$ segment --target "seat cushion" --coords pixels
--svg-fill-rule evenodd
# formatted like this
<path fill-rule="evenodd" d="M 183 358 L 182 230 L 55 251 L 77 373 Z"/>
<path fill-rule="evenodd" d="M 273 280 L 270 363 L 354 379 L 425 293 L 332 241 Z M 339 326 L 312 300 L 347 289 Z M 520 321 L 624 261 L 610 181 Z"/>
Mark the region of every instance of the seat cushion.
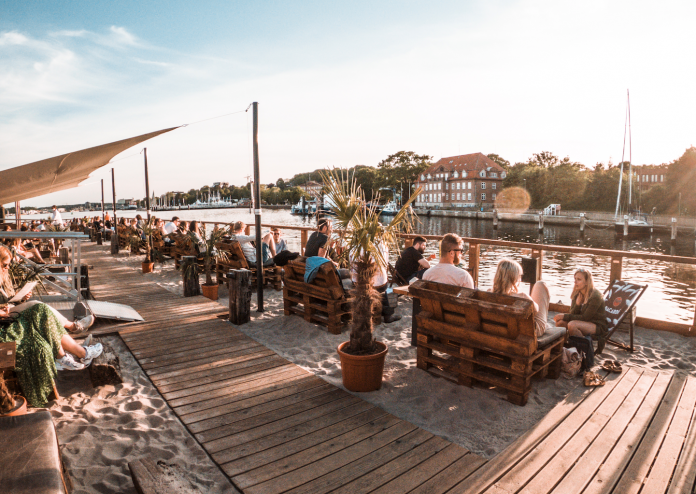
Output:
<path fill-rule="evenodd" d="M 566 328 L 560 327 L 547 327 L 546 331 L 541 336 L 537 338 L 537 345 L 539 349 L 546 347 L 546 346 L 564 336 L 566 332 Z"/>
<path fill-rule="evenodd" d="M 55 428 L 49 411 L 41 411 L 36 413 L 9 417 L 0 417 L 0 437 L 3 445 L 0 449 L 0 483 L 2 492 L 17 492 L 37 494 L 44 494 L 65 493 L 61 472 L 61 464 Z"/>

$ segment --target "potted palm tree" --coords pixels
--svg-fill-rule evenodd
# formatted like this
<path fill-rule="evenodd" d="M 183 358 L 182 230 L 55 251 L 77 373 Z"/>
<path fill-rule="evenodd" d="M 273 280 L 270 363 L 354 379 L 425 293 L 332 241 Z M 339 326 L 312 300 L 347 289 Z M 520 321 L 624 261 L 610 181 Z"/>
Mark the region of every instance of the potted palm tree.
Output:
<path fill-rule="evenodd" d="M 201 236 L 204 243 L 202 247 L 205 249 L 199 253 L 203 258 L 205 277 L 205 282 L 202 286 L 202 295 L 212 300 L 217 300 L 219 284 L 212 281 L 212 271 L 215 264 L 220 260 L 224 260 L 227 256 L 226 252 L 219 250 L 215 247 L 229 232 L 229 228 L 219 228 L 215 227 L 208 236 L 204 224 L 201 228 Z"/>
<path fill-rule="evenodd" d="M 148 223 L 143 226 L 143 232 L 145 236 L 145 258 L 142 264 L 142 273 L 151 273 L 154 268 L 154 258 L 152 244 L 152 235 L 156 229 L 151 223 Z M 140 239 L 138 239 L 138 248 L 140 245 Z"/>
<path fill-rule="evenodd" d="M 343 230 L 344 250 L 342 255 L 354 263 L 358 276 L 357 283 L 353 289 L 352 318 L 350 340 L 339 345 L 338 352 L 341 362 L 343 385 L 350 391 L 364 392 L 380 389 L 384 362 L 388 349 L 384 343 L 376 341 L 373 335 L 373 312 L 381 302 L 381 297 L 372 284 L 372 279 L 377 269 L 385 269 L 389 261 L 385 251 L 399 251 L 398 233 L 410 233 L 415 218 L 409 214 L 409 207 L 419 191 L 415 192 L 388 224 L 382 224 L 378 210 L 373 206 L 368 206 L 363 191 L 354 180 L 350 181 L 338 171 L 322 173 L 326 191 L 326 197 L 331 211 L 335 216 L 334 221 L 339 229 Z"/>

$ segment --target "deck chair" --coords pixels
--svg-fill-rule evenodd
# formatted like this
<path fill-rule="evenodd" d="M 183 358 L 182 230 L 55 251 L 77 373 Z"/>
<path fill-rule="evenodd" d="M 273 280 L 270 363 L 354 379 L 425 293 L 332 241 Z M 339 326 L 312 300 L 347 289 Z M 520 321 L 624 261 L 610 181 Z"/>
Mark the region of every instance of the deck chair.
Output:
<path fill-rule="evenodd" d="M 630 345 L 625 344 L 611 339 L 615 331 L 635 306 L 642 295 L 646 290 L 648 286 L 619 280 L 614 280 L 604 293 L 605 309 L 607 315 L 608 333 L 605 342 L 632 352 L 634 351 L 634 325 L 633 318 L 629 318 L 628 324 L 629 328 Z"/>

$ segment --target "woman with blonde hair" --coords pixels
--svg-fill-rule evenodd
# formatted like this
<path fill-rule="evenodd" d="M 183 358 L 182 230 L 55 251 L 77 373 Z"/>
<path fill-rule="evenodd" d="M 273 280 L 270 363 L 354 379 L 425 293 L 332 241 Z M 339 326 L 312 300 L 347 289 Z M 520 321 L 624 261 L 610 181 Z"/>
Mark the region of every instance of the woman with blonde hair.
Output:
<path fill-rule="evenodd" d="M 494 283 L 492 292 L 507 295 L 515 296 L 532 300 L 534 309 L 535 333 L 537 337 L 543 335 L 547 327 L 548 310 L 550 298 L 549 291 L 545 283 L 541 280 L 536 282 L 532 290 L 531 296 L 519 291 L 519 286 L 521 279 L 523 270 L 520 264 L 512 259 L 504 258 L 498 264 L 494 279 Z"/>
<path fill-rule="evenodd" d="M 574 274 L 574 286 L 571 296 L 571 306 L 569 314 L 558 314 L 553 318 L 557 326 L 568 328 L 569 336 L 581 336 L 596 335 L 598 342 L 597 354 L 603 350 L 608 325 L 605 310 L 604 298 L 601 292 L 595 288 L 591 272 L 584 268 L 578 268 Z"/>

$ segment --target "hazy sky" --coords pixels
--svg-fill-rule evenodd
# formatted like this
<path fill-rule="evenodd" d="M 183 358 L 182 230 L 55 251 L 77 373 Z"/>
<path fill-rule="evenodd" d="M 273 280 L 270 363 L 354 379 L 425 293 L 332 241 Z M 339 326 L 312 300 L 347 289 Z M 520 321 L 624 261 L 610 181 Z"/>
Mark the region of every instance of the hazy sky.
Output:
<path fill-rule="evenodd" d="M 246 109 L 252 101 L 259 101 L 261 182 L 265 182 L 326 166 L 373 165 L 400 149 L 439 157 L 476 152 L 497 153 L 512 162 L 525 161 L 534 153 L 546 150 L 589 166 L 621 158 L 627 87 L 631 92 L 634 164 L 658 164 L 678 158 L 696 139 L 696 67 L 695 2 L 591 1 L 320 1 L 159 1 L 99 0 L 60 2 L 23 0 L 0 5 L 0 170 L 152 131 Z M 151 187 L 156 193 L 194 188 L 220 180 L 242 185 L 251 173 L 251 111 L 188 126 L 147 142 Z M 141 145 L 115 158 L 118 197 L 144 197 Z M 80 188 L 22 202 L 26 206 L 99 200 L 99 178 L 110 188 L 110 167 L 99 170 Z"/>

